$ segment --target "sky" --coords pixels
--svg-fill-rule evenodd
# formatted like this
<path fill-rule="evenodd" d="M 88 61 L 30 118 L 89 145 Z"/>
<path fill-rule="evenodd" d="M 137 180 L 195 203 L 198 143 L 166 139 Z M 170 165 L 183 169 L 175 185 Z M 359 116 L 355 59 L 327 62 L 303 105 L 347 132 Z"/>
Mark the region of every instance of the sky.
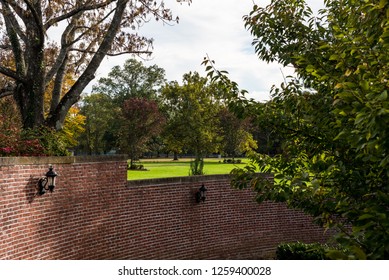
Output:
<path fill-rule="evenodd" d="M 169 25 L 152 20 L 141 27 L 138 33 L 154 40 L 154 48 L 152 56 L 143 62 L 145 66 L 156 65 L 166 70 L 166 77 L 168 81 L 177 81 L 181 83 L 183 75 L 191 71 L 196 71 L 205 76 L 205 67 L 200 64 L 206 56 L 215 61 L 217 69 L 228 71 L 230 79 L 238 83 L 239 87 L 248 91 L 248 97 L 261 101 L 269 100 L 271 85 L 278 85 L 284 81 L 284 77 L 293 74 L 293 68 L 283 68 L 275 63 L 269 64 L 259 60 L 251 43 L 253 38 L 248 30 L 244 26 L 243 16 L 249 14 L 254 4 L 264 6 L 271 1 L 267 0 L 193 0 L 191 4 L 184 3 L 180 4 L 175 0 L 165 0 L 165 5 L 173 11 L 174 17 L 179 16 L 180 20 L 178 24 Z M 92 81 L 85 91 L 90 91 L 93 85 L 99 78 L 107 75 L 113 66 L 119 65 L 132 56 L 108 57 L 97 71 L 96 79 Z M 322 7 L 323 0 L 307 0 L 307 2 L 314 11 Z"/>

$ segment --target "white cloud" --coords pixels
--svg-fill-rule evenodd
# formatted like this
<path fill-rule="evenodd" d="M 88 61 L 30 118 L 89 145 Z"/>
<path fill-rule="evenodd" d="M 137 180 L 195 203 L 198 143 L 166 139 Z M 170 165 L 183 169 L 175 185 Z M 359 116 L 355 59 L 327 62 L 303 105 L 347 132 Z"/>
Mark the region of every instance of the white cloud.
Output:
<path fill-rule="evenodd" d="M 165 25 L 160 22 L 152 21 L 146 24 L 140 29 L 139 33 L 154 39 L 154 52 L 150 61 L 145 62 L 146 65 L 156 64 L 166 70 L 167 79 L 181 81 L 183 74 L 192 71 L 197 71 L 204 75 L 204 67 L 200 65 L 207 53 L 216 62 L 217 69 L 226 70 L 230 73 L 230 78 L 238 83 L 241 88 L 250 91 L 250 97 L 254 97 L 259 100 L 268 100 L 270 90 L 273 84 L 280 84 L 283 80 L 283 73 L 288 76 L 292 73 L 291 69 L 282 69 L 278 64 L 267 64 L 258 59 L 251 44 L 252 38 L 244 26 L 243 16 L 249 14 L 253 6 L 253 0 L 194 0 L 190 6 L 186 4 L 179 4 L 174 0 L 165 0 L 166 7 L 170 7 L 175 15 L 180 16 L 180 23 L 173 26 Z M 97 72 L 98 76 L 105 76 L 114 65 L 120 65 L 127 57 L 108 58 Z M 314 5 L 315 11 L 321 6 L 317 0 L 310 0 Z M 264 1 L 257 1 L 260 5 L 265 5 Z"/>

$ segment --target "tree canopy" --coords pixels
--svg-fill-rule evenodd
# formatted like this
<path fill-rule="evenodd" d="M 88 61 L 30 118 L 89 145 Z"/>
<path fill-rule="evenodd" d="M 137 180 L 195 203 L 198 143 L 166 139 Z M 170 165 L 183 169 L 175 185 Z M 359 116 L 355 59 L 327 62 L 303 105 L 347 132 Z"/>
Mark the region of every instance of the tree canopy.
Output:
<path fill-rule="evenodd" d="M 244 104 L 246 112 L 255 114 L 260 122 L 267 124 L 282 142 L 282 153 L 275 156 L 253 153 L 252 158 L 261 172 L 274 173 L 274 182 L 263 180 L 255 174 L 256 170 L 254 166 L 234 171 L 234 186 L 241 188 L 252 186 L 257 192 L 258 201 L 270 200 L 286 202 L 290 207 L 301 209 L 314 216 L 317 222 L 329 228 L 334 227 L 340 232 L 336 240 L 347 250 L 330 252 L 333 258 L 356 258 L 385 259 L 389 258 L 389 170 L 388 131 L 389 123 L 388 77 L 389 57 L 389 2 L 385 0 L 377 1 L 368 0 L 360 1 L 349 0 L 341 1 L 325 0 L 325 7 L 316 17 L 303 0 L 273 0 L 267 7 L 254 6 L 253 10 L 245 19 L 246 26 L 255 38 L 253 44 L 260 59 L 279 62 L 285 65 L 291 65 L 296 69 L 297 77 L 273 89 L 271 101 L 264 105 L 250 104 L 246 101 L 239 103 Z"/>
<path fill-rule="evenodd" d="M 122 118 L 119 136 L 120 136 L 119 141 L 121 151 L 128 153 L 131 161 L 131 167 L 133 167 L 134 160 L 136 160 L 146 149 L 147 142 L 151 140 L 151 138 L 158 135 L 161 131 L 165 122 L 164 115 L 159 110 L 157 102 L 155 101 L 144 98 L 129 98 L 124 102 L 122 110 Z"/>
<path fill-rule="evenodd" d="M 220 99 L 217 98 L 218 89 L 214 86 L 210 84 L 208 79 L 200 76 L 197 72 L 193 73 L 191 72 L 183 75 L 183 84 L 179 86 L 178 82 L 172 82 L 166 85 L 162 90 L 161 97 L 165 112 L 167 113 L 167 124 L 164 132 L 167 145 L 174 152 L 186 151 L 195 155 L 198 162 L 208 153 L 216 152 L 218 143 L 217 139 L 218 135 L 218 118 L 217 114 L 220 109 Z"/>
<path fill-rule="evenodd" d="M 121 123 L 118 121 L 118 117 L 121 113 L 120 107 L 117 106 L 113 103 L 111 98 L 107 94 L 97 93 L 85 97 L 82 102 L 81 113 L 86 117 L 85 124 L 85 131 L 80 135 L 79 140 L 80 144 L 78 147 L 79 152 L 90 154 L 104 154 L 118 147 L 117 134 Z"/>
<path fill-rule="evenodd" d="M 94 77 L 96 71 L 105 57 L 128 53 L 137 54 L 146 54 L 150 53 L 152 41 L 138 34 L 137 30 L 152 17 L 164 21 L 178 21 L 172 15 L 171 11 L 165 7 L 163 1 L 146 0 L 142 1 L 113 0 L 73 1 L 33 1 L 3 0 L 0 4 L 0 83 L 4 85 L 0 91 L 0 97 L 12 95 L 17 103 L 21 116 L 24 128 L 33 128 L 45 125 L 57 129 L 62 129 L 66 115 L 70 109 L 80 98 L 82 92 L 88 84 Z M 50 112 L 45 116 L 44 107 L 44 95 L 50 83 L 54 83 L 50 93 Z M 64 91 L 62 85 L 67 74 L 71 74 L 76 78 L 75 82 L 68 90 Z"/>
<path fill-rule="evenodd" d="M 257 142 L 253 139 L 253 135 L 251 133 L 251 118 L 240 119 L 231 111 L 225 107 L 220 109 L 218 113 L 220 132 L 221 137 L 220 150 L 225 156 L 234 158 L 258 148 Z"/>
<path fill-rule="evenodd" d="M 120 130 L 123 125 L 122 121 L 126 121 L 125 118 L 117 118 L 122 114 L 123 104 L 130 99 L 136 101 L 140 99 L 154 100 L 158 100 L 158 94 L 165 81 L 165 70 L 155 65 L 147 67 L 140 61 L 133 59 L 127 59 L 123 66 L 114 66 L 108 74 L 108 76 L 100 78 L 93 88 L 92 94 L 83 98 L 82 107 L 82 112 L 86 117 L 86 131 L 80 136 L 80 150 L 89 154 L 95 154 L 106 153 L 112 150 L 118 150 L 119 146 L 119 138 Z M 137 106 L 133 109 L 139 109 Z M 137 120 L 142 121 L 138 117 Z"/>
<path fill-rule="evenodd" d="M 124 100 L 131 98 L 143 98 L 156 100 L 161 87 L 166 83 L 165 74 L 165 70 L 155 65 L 153 65 L 146 67 L 142 62 L 135 59 L 127 59 L 123 66 L 114 66 L 109 73 L 107 77 L 100 78 L 97 84 L 93 86 L 93 93 L 103 93 L 107 94 L 118 104 L 123 104 Z"/>

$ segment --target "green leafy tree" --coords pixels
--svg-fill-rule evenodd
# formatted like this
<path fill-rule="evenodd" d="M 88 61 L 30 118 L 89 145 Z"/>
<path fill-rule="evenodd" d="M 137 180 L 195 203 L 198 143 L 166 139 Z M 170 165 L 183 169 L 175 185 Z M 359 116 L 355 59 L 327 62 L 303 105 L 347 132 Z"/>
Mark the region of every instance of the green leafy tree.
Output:
<path fill-rule="evenodd" d="M 235 114 L 226 108 L 222 108 L 219 113 L 220 127 L 221 134 L 222 138 L 221 145 L 221 151 L 227 156 L 234 158 L 244 153 L 249 152 L 258 148 L 257 144 L 250 132 L 251 123 L 249 118 L 243 119 L 238 118 Z"/>
<path fill-rule="evenodd" d="M 83 105 L 80 112 L 86 117 L 85 122 L 85 130 L 79 138 L 80 145 L 78 149 L 89 154 L 99 154 L 106 153 L 115 148 L 118 147 L 117 138 L 117 134 L 119 130 L 120 124 L 117 116 L 120 115 L 120 108 L 117 107 L 109 96 L 104 94 L 92 94 L 92 95 L 85 97 L 83 101 Z"/>
<path fill-rule="evenodd" d="M 93 88 L 93 93 L 107 93 L 115 102 L 121 106 L 126 99 L 133 98 L 144 98 L 152 100 L 156 100 L 160 89 L 163 84 L 165 84 L 165 70 L 155 65 L 147 67 L 143 65 L 143 63 L 135 59 L 129 59 L 124 63 L 123 67 L 119 66 L 113 67 L 109 73 L 108 77 L 100 78 L 97 84 Z"/>
<path fill-rule="evenodd" d="M 233 184 L 240 188 L 251 186 L 258 192 L 257 201 L 269 200 L 286 202 L 289 207 L 300 209 L 312 215 L 317 222 L 329 228 L 333 227 L 338 230 L 337 241 L 347 250 L 330 252 L 331 258 L 389 259 L 389 253 L 389 179 L 388 129 L 389 125 L 388 75 L 389 55 L 389 1 L 339 1 L 325 0 L 325 9 L 320 11 L 319 17 L 315 17 L 303 0 L 288 1 L 277 0 L 264 7 L 254 6 L 253 11 L 245 18 L 246 26 L 255 38 L 253 43 L 260 58 L 266 61 L 277 61 L 285 65 L 294 65 L 298 78 L 273 89 L 273 99 L 258 113 L 282 138 L 282 153 L 274 157 L 261 154 L 253 155 L 253 159 L 260 167 L 259 171 L 274 173 L 274 182 L 267 181 L 256 175 L 253 165 L 234 172 Z M 247 107 L 248 102 L 243 101 L 247 111 L 255 110 L 257 104 Z M 220 80 L 226 80 L 224 75 L 215 75 Z"/>
<path fill-rule="evenodd" d="M 210 84 L 208 80 L 197 73 L 188 73 L 183 76 L 183 84 L 180 85 L 176 82 L 171 82 L 164 87 L 161 95 L 164 106 L 168 116 L 168 119 L 164 134 L 169 136 L 166 138 L 167 144 L 173 152 L 186 151 L 194 154 L 195 158 L 193 175 L 202 174 L 201 162 L 206 154 L 213 152 L 217 150 L 219 141 L 218 127 L 218 119 L 217 115 L 220 108 L 220 101 L 217 96 L 218 89 Z"/>
<path fill-rule="evenodd" d="M 122 119 L 117 118 L 118 112 L 121 112 L 124 102 L 129 99 L 135 100 L 142 99 L 157 100 L 159 91 L 162 84 L 165 80 L 165 71 L 161 68 L 155 65 L 146 68 L 142 63 L 134 59 L 128 59 L 123 66 L 114 66 L 107 77 L 101 78 L 93 88 L 93 92 L 91 96 L 86 97 L 84 101 L 83 112 L 87 118 L 87 131 L 80 138 L 83 142 L 80 149 L 89 153 L 105 153 L 113 149 L 118 148 L 119 142 L 118 137 Z"/>

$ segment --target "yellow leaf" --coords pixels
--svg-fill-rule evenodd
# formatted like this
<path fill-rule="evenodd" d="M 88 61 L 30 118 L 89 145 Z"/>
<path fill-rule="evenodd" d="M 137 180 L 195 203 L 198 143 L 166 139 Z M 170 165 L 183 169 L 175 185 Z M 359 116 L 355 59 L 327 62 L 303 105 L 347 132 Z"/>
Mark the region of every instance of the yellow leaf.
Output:
<path fill-rule="evenodd" d="M 350 76 L 352 74 L 352 70 L 351 69 L 347 69 L 346 73 L 345 74 L 346 77 Z"/>
<path fill-rule="evenodd" d="M 341 83 L 339 83 L 335 85 L 335 89 L 339 89 L 343 88 L 343 84 Z"/>
<path fill-rule="evenodd" d="M 378 5 L 379 9 L 383 9 L 387 3 L 388 0 L 380 0 L 379 7 Z"/>

